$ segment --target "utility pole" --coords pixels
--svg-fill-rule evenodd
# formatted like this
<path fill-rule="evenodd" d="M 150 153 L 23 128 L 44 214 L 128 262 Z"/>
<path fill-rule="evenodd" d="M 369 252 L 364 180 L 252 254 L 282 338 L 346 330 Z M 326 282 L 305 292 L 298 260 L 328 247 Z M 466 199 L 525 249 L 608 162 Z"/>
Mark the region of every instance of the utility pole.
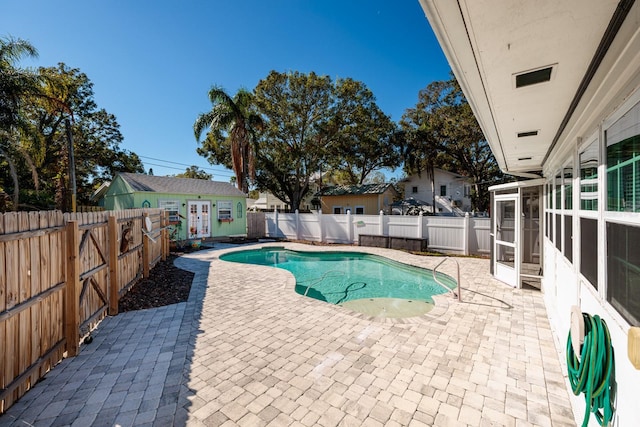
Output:
<path fill-rule="evenodd" d="M 71 212 L 76 212 L 76 199 L 77 195 L 76 182 L 75 165 L 74 150 L 72 133 L 69 119 L 65 119 L 66 130 L 68 142 L 68 156 L 69 178 L 69 184 L 71 188 Z"/>

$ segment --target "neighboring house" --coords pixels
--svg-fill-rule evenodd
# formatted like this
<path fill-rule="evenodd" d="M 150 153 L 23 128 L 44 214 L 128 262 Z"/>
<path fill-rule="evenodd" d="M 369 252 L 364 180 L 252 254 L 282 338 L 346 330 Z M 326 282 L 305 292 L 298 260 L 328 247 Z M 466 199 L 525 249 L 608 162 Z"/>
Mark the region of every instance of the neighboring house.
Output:
<path fill-rule="evenodd" d="M 320 198 L 321 203 L 322 214 L 343 214 L 349 211 L 353 214 L 360 214 L 373 215 L 378 214 L 381 210 L 385 213 L 390 214 L 390 205 L 401 196 L 391 183 L 377 184 L 349 185 L 325 187 L 314 195 Z"/>
<path fill-rule="evenodd" d="M 275 208 L 279 211 L 289 211 L 289 205 L 276 197 L 272 193 L 268 192 L 259 192 L 259 198 L 251 205 L 248 207 L 253 210 L 264 211 L 273 211 Z"/>
<path fill-rule="evenodd" d="M 148 207 L 163 208 L 169 212 L 169 222 L 175 226 L 176 234 L 172 237 L 178 240 L 194 238 L 204 238 L 246 234 L 246 195 L 229 183 L 196 179 L 157 176 L 128 173 L 120 173 L 115 177 L 104 196 L 104 205 L 107 210 L 117 210 Z"/>
<path fill-rule="evenodd" d="M 435 214 L 458 214 L 471 211 L 471 201 L 470 197 L 471 183 L 469 179 L 465 177 L 451 172 L 436 168 L 434 172 L 434 177 L 436 197 L 436 205 Z M 423 172 L 419 176 L 416 174 L 402 180 L 400 185 L 404 185 L 405 193 L 405 198 L 409 199 L 411 198 L 426 202 L 431 206 L 433 203 L 433 194 L 431 184 L 431 180 L 427 173 Z"/>
<path fill-rule="evenodd" d="M 109 181 L 105 181 L 94 191 L 90 198 L 90 201 L 97 204 L 98 206 L 103 207 L 104 207 L 104 197 L 106 193 L 107 192 L 111 182 Z"/>
<path fill-rule="evenodd" d="M 640 256 L 640 2 L 628 0 L 533 1 L 494 0 L 489 13 L 487 3 L 470 0 L 419 0 L 501 169 L 508 174 L 534 179 L 492 187 L 492 272 L 498 279 L 519 288 L 535 277 L 540 282 L 550 326 L 541 326 L 544 333 L 554 333 L 556 342 L 565 343 L 570 329 L 574 338 L 583 313 L 606 320 L 615 354 L 611 384 L 616 384 L 611 398 L 615 403 L 614 426 L 638 426 L 640 420 Z M 584 413 L 585 397 L 569 394 L 580 422 Z M 567 350 L 559 346 L 562 361 Z M 536 253 L 536 257 L 524 258 L 527 252 Z M 601 424 L 592 419 L 590 425 Z"/>

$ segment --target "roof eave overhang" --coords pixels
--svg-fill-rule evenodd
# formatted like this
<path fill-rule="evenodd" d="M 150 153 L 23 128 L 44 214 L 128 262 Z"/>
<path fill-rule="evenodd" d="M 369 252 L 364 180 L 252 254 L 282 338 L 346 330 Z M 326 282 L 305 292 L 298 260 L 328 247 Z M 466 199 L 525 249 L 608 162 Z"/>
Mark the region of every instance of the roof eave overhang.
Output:
<path fill-rule="evenodd" d="M 458 82 L 466 97 L 487 140 L 501 170 L 508 172 L 507 166 L 501 141 L 496 126 L 495 120 L 474 52 L 458 2 L 450 1 L 439 3 L 440 7 L 436 7 L 435 1 L 420 0 L 422 7 Z"/>

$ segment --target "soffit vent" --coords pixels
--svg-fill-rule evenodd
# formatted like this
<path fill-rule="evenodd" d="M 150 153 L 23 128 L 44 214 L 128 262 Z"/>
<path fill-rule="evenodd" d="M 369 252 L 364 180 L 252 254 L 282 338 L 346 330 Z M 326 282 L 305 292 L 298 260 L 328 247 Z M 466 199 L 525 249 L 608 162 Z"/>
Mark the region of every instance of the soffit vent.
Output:
<path fill-rule="evenodd" d="M 552 71 L 553 67 L 549 66 L 544 68 L 528 72 L 517 74 L 515 77 L 516 88 L 518 88 L 532 85 L 549 81 L 551 80 Z"/>
<path fill-rule="evenodd" d="M 517 133 L 517 137 L 520 138 L 533 136 L 537 136 L 539 131 L 535 130 L 534 131 L 530 131 L 522 132 Z"/>
<path fill-rule="evenodd" d="M 516 159 L 519 161 L 533 160 L 532 159 L 532 157 L 528 156 L 530 157 L 523 157 Z"/>

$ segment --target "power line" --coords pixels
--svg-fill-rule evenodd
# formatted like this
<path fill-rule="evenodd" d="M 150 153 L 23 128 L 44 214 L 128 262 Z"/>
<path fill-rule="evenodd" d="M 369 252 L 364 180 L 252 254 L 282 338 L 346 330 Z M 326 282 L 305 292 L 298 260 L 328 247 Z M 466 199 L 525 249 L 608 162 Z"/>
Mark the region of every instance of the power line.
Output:
<path fill-rule="evenodd" d="M 235 176 L 234 174 L 226 171 L 209 167 L 205 167 L 191 164 L 188 164 L 171 161 L 150 157 L 148 156 L 138 155 L 140 158 L 153 160 L 162 162 L 172 164 L 188 167 L 195 166 L 199 168 L 199 169 L 212 171 L 216 174 L 225 176 L 230 177 Z M 176 168 L 176 167 L 159 164 L 152 163 L 145 161 L 143 163 L 150 165 L 162 167 L 172 169 L 184 171 L 182 168 Z"/>

